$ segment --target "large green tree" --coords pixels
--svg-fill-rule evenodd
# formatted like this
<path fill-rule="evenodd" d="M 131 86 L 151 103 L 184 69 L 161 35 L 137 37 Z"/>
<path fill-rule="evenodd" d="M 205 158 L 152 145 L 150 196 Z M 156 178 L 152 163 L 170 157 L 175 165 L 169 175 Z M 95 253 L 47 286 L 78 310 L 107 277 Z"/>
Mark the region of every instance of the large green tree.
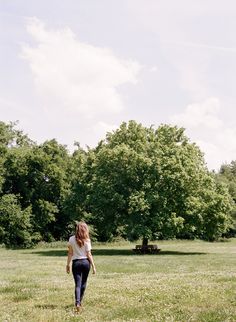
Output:
<path fill-rule="evenodd" d="M 117 235 L 121 235 L 131 240 L 142 238 L 145 245 L 150 238 L 160 238 L 183 237 L 192 238 L 196 237 L 214 240 L 226 232 L 230 225 L 230 218 L 228 214 L 231 208 L 229 195 L 222 186 L 215 183 L 214 179 L 207 171 L 202 154 L 197 146 L 189 141 L 184 133 L 184 129 L 166 125 L 162 125 L 156 130 L 152 128 L 147 128 L 131 120 L 128 124 L 123 123 L 118 130 L 113 133 L 108 133 L 106 139 L 99 144 L 96 149 L 89 150 L 86 157 L 86 165 L 83 170 L 88 174 L 81 177 L 77 185 L 83 188 L 85 198 L 79 202 L 90 216 L 89 218 L 96 228 L 100 240 L 108 240 Z"/>

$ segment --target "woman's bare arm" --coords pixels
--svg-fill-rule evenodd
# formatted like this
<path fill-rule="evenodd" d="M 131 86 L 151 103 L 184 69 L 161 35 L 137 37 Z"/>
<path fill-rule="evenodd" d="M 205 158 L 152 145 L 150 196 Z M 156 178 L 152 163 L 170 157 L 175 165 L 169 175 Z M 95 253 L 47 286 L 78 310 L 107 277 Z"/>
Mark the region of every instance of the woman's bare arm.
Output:
<path fill-rule="evenodd" d="M 73 250 L 71 245 L 68 245 L 68 253 L 67 260 L 66 271 L 69 275 L 70 271 L 70 265 L 73 254 Z"/>

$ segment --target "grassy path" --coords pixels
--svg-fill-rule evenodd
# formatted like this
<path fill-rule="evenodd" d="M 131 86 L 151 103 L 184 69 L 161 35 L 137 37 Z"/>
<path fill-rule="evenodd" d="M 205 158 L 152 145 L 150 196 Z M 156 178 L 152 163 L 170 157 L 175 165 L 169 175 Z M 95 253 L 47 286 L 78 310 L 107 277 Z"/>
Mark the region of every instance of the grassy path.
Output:
<path fill-rule="evenodd" d="M 201 322 L 211 322 L 236 321 L 236 238 L 228 242 L 210 243 L 199 241 L 162 241 L 157 243 L 163 251 L 157 255 L 134 255 L 131 250 L 134 245 L 128 244 L 94 245 L 94 256 L 98 272 L 96 276 L 90 275 L 85 297 L 83 312 L 78 316 L 73 313 L 73 283 L 72 276 L 65 273 L 66 253 L 62 244 L 58 246 L 44 247 L 28 250 L 7 250 L 0 247 L 0 321 L 10 322 L 15 321 L 41 322 L 52 321 L 56 322 L 65 321 L 87 321 L 91 322 L 102 321 L 152 321 L 163 322 L 167 321 L 182 322 L 192 321 Z"/>

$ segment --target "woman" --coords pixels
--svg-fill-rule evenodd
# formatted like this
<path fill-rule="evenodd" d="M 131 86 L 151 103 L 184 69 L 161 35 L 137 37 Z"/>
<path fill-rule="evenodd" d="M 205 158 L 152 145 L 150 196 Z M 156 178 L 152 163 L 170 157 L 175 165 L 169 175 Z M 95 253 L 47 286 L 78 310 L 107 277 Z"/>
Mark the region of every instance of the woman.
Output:
<path fill-rule="evenodd" d="M 87 224 L 83 222 L 79 222 L 76 226 L 76 230 L 75 235 L 70 237 L 68 245 L 68 255 L 67 260 L 66 271 L 69 275 L 70 271 L 70 264 L 72 259 L 72 271 L 75 283 L 75 304 L 77 312 L 80 312 L 81 304 L 86 286 L 88 276 L 90 269 L 90 265 L 92 266 L 93 274 L 95 274 L 96 270 L 95 266 L 91 252 L 91 242 L 89 236 L 89 230 Z"/>

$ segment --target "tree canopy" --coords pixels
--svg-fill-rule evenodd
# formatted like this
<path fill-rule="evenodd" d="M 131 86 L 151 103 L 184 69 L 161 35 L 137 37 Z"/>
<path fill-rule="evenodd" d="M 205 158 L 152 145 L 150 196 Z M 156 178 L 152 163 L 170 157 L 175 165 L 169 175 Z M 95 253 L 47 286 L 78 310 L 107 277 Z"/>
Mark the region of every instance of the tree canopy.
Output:
<path fill-rule="evenodd" d="M 230 218 L 228 214 L 231 208 L 230 198 L 225 188 L 221 184 L 217 183 L 207 169 L 205 165 L 202 153 L 194 143 L 190 143 L 184 133 L 184 129 L 166 125 L 161 125 L 156 131 L 152 128 L 146 128 L 131 120 L 128 124 L 123 123 L 116 132 L 108 134 L 105 141 L 100 142 L 97 148 L 88 152 L 87 161 L 90 165 L 87 169 L 89 173 L 83 183 L 86 188 L 86 199 L 84 203 L 86 210 L 90 215 L 91 220 L 95 227 L 101 240 L 108 240 L 115 236 L 120 235 L 131 240 L 142 238 L 144 243 L 149 239 L 182 237 L 187 238 L 201 238 L 211 240 L 216 239 L 228 230 L 230 223 Z"/>
<path fill-rule="evenodd" d="M 74 153 L 70 154 L 66 148 L 53 139 L 38 145 L 21 131 L 15 129 L 16 124 L 0 122 L 0 242 L 10 246 L 28 247 L 41 240 L 48 241 L 67 238 L 75 220 L 85 220 L 90 224 L 97 239 L 101 241 L 107 241 L 117 237 L 133 240 L 142 238 L 144 245 L 150 239 L 179 238 L 199 238 L 209 240 L 215 240 L 233 231 L 233 223 L 235 204 L 235 161 L 229 166 L 224 165 L 218 174 L 210 173 L 205 164 L 203 155 L 195 143 L 191 142 L 185 134 L 184 129 L 164 124 L 157 128 L 144 126 L 133 121 L 122 123 L 119 129 L 111 133 L 107 133 L 106 138 L 94 148 L 82 149 L 78 144 Z"/>

